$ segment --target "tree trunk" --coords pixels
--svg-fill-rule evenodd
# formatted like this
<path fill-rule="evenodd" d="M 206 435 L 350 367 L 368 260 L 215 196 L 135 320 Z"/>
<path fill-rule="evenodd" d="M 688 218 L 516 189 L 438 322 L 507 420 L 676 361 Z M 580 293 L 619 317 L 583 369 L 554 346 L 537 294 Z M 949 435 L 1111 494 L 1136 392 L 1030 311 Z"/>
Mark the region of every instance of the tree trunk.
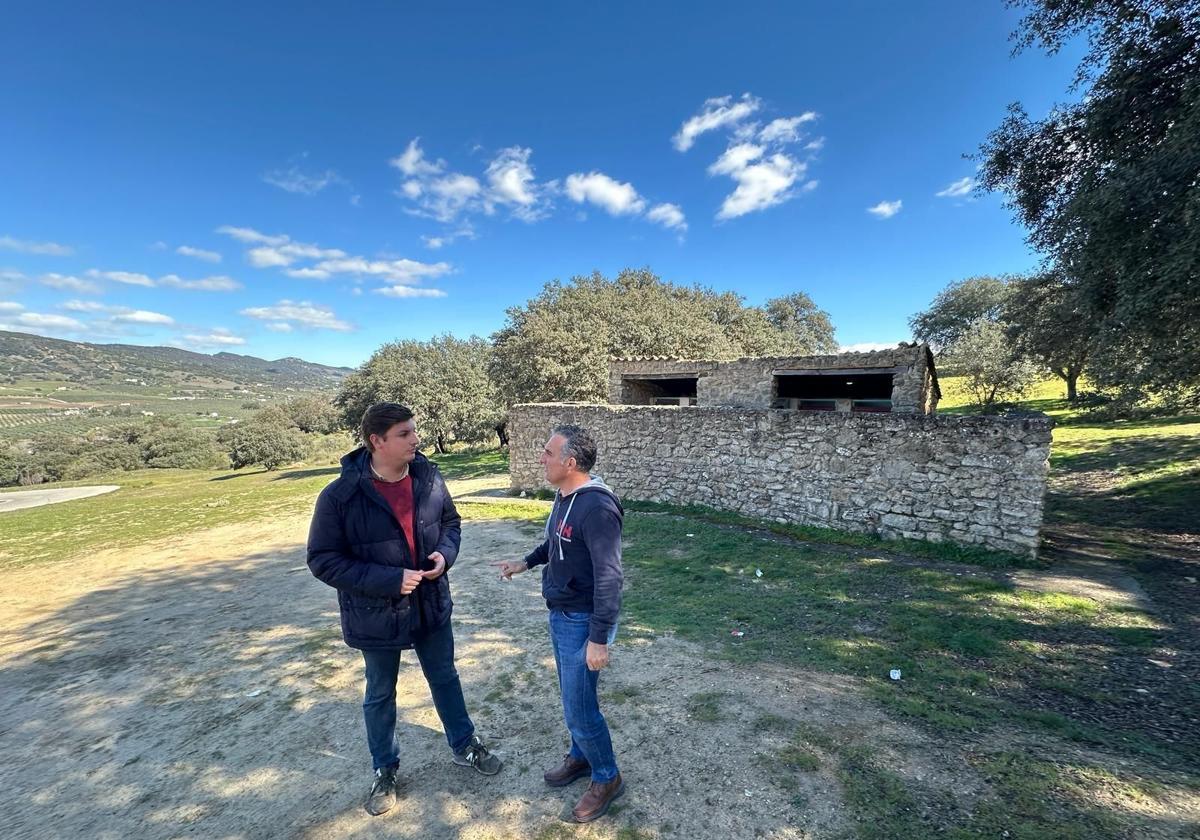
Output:
<path fill-rule="evenodd" d="M 1075 371 L 1068 371 L 1068 377 L 1066 378 L 1067 390 L 1067 399 L 1070 403 L 1076 401 L 1078 396 L 1077 391 L 1077 385 L 1079 373 Z"/>
<path fill-rule="evenodd" d="M 496 426 L 495 429 L 499 439 L 499 445 L 502 447 L 507 446 L 509 442 L 506 425 L 502 423 Z"/>
<path fill-rule="evenodd" d="M 443 435 L 436 435 L 435 443 L 436 449 L 438 454 L 445 454 L 446 447 Z"/>

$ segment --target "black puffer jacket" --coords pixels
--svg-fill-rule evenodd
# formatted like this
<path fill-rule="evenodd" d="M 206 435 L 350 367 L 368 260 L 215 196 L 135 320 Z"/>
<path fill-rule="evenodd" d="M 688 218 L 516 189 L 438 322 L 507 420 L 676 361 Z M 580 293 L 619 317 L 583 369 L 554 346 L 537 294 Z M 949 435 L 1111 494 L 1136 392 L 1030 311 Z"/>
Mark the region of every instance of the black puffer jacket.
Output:
<path fill-rule="evenodd" d="M 400 595 L 404 569 L 431 569 L 427 556 L 437 550 L 445 557 L 447 573 L 457 558 L 461 534 L 460 518 L 437 467 L 418 452 L 410 467 L 414 493 L 416 558 L 410 557 L 407 541 L 388 503 L 372 484 L 369 467 L 370 452 L 361 447 L 342 458 L 342 474 L 319 494 L 308 537 L 307 563 L 315 577 L 337 589 L 345 644 L 358 649 L 410 648 L 414 636 L 441 626 L 450 619 L 452 605 L 447 574 L 420 584 L 410 596 Z"/>

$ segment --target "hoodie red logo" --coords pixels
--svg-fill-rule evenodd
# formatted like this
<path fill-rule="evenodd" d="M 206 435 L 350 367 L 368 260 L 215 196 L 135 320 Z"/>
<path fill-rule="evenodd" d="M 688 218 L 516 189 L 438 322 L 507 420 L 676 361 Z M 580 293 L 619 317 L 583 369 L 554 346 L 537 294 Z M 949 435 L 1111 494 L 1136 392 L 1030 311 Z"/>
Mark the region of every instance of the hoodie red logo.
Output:
<path fill-rule="evenodd" d="M 570 540 L 572 536 L 572 525 L 564 525 L 561 530 L 560 533 L 563 538 Z"/>

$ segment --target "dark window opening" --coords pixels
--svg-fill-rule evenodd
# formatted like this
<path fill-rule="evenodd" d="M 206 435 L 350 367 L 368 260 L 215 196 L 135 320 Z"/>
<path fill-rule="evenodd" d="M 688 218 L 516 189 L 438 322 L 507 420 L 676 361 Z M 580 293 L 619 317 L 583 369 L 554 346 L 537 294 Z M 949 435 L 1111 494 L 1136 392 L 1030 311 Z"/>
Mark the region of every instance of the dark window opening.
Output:
<path fill-rule="evenodd" d="M 681 378 L 624 379 L 624 389 L 627 404 L 676 405 L 688 406 L 696 404 L 698 377 L 679 377 Z"/>
<path fill-rule="evenodd" d="M 848 373 L 836 371 L 830 371 L 819 374 L 775 375 L 774 380 L 775 394 L 774 407 L 804 410 L 837 410 L 837 401 L 842 401 L 846 409 L 857 412 L 890 412 L 893 373 Z"/>

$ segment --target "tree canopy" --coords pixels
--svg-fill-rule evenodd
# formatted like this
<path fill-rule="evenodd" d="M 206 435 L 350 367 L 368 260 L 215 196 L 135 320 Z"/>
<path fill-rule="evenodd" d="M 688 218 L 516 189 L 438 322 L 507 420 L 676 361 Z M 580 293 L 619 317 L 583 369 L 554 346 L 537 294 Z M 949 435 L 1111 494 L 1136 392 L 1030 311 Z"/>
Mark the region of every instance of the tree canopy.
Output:
<path fill-rule="evenodd" d="M 389 343 L 377 350 L 365 364 L 345 379 L 334 402 L 340 409 L 344 426 L 355 431 L 367 407 L 378 402 L 399 402 L 413 409 L 419 434 L 442 451 L 452 441 L 473 443 L 483 441 L 502 426 L 504 410 L 490 377 L 491 345 L 484 339 L 475 336 L 465 340 L 444 335 L 425 342 L 408 340 Z"/>
<path fill-rule="evenodd" d="M 1200 401 L 1200 8 L 1194 0 L 1009 0 L 1009 4 L 1027 9 L 1016 36 L 1018 50 L 1037 45 L 1053 53 L 1075 38 L 1085 36 L 1089 48 L 1076 76 L 1077 102 L 1058 106 L 1042 119 L 1034 119 L 1017 103 L 981 148 L 981 187 L 1004 192 L 1019 221 L 1029 230 L 1029 242 L 1046 256 L 1048 269 L 1058 272 L 1081 316 L 1096 322 L 1095 343 L 1089 366 L 1092 375 L 1100 384 Z"/>
<path fill-rule="evenodd" d="M 507 311 L 507 322 L 494 336 L 492 373 L 505 407 L 518 402 L 563 400 L 604 401 L 607 397 L 607 370 L 610 357 L 657 355 L 680 358 L 726 359 L 755 355 L 798 355 L 836 351 L 831 321 L 803 292 L 769 301 L 764 308 L 747 306 L 739 295 L 696 286 L 684 286 L 664 281 L 648 269 L 625 269 L 612 279 L 597 273 L 548 283 L 536 297 Z"/>

